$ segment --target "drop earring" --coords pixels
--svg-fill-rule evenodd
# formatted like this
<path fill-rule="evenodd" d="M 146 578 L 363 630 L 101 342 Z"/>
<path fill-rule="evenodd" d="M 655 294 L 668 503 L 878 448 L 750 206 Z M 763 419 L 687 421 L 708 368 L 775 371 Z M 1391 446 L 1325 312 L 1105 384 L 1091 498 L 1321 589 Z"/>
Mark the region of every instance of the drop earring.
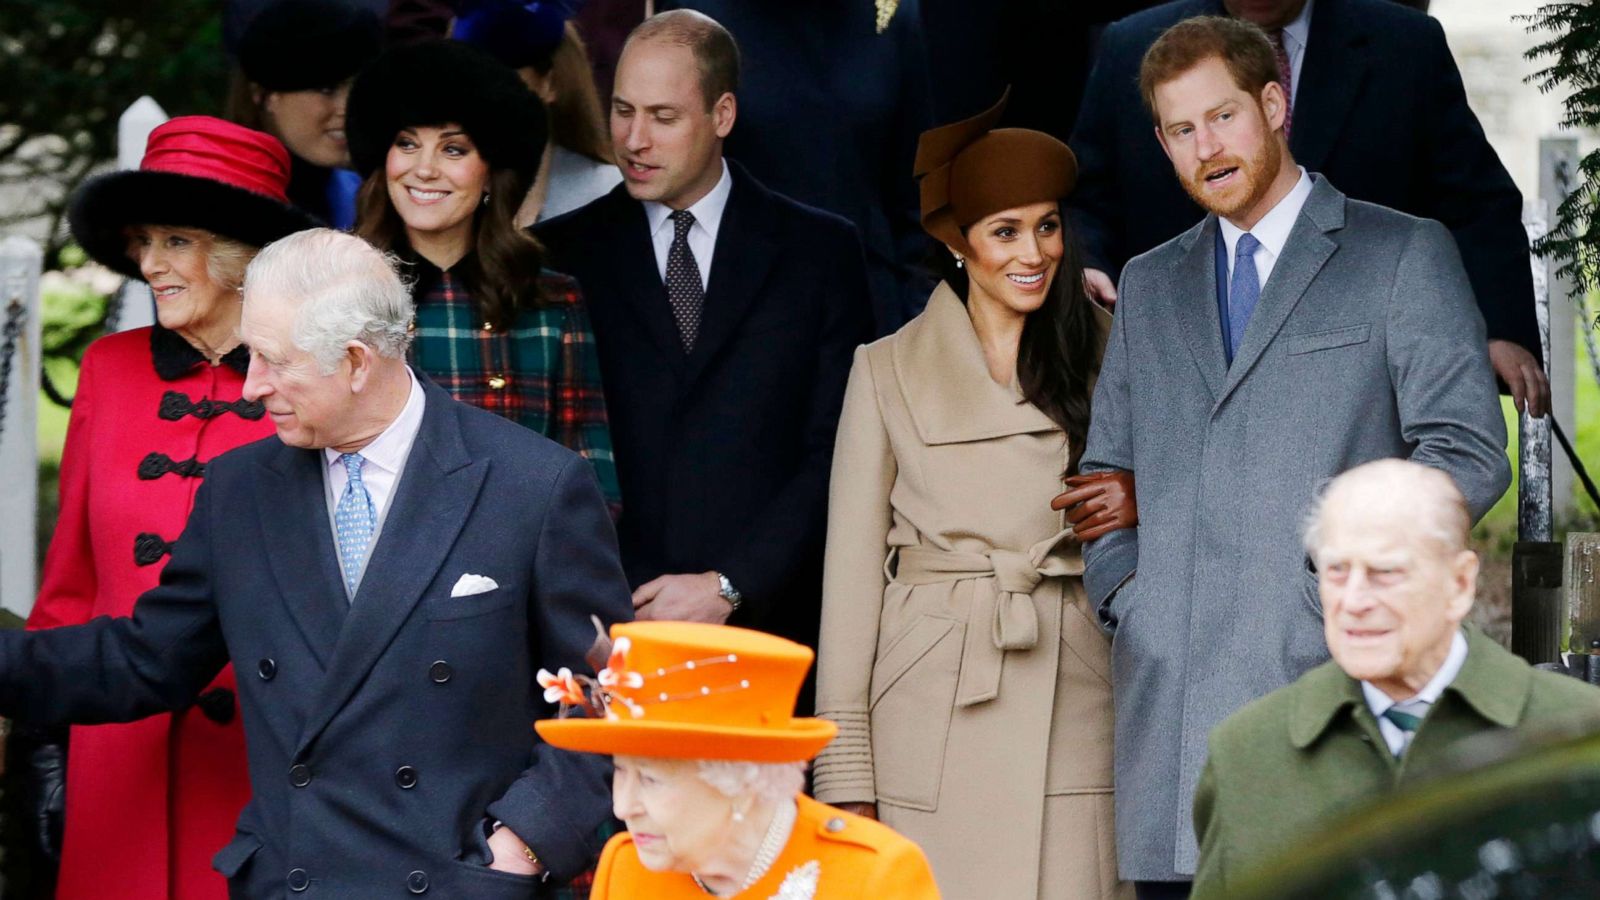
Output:
<path fill-rule="evenodd" d="M 486 206 L 488 205 L 490 197 L 489 191 L 484 191 L 482 196 L 482 200 L 481 205 Z"/>
<path fill-rule="evenodd" d="M 955 257 L 955 263 L 958 269 L 964 267 L 964 258 L 959 255 Z"/>

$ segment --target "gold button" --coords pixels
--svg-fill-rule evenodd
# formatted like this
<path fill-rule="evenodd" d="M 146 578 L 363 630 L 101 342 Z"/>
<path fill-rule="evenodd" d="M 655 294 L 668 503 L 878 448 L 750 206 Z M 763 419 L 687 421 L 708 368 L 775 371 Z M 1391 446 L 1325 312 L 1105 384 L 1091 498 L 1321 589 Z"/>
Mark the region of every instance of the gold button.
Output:
<path fill-rule="evenodd" d="M 488 388 L 495 390 L 500 390 L 504 389 L 507 383 L 507 379 L 501 375 L 493 375 L 488 378 Z"/>

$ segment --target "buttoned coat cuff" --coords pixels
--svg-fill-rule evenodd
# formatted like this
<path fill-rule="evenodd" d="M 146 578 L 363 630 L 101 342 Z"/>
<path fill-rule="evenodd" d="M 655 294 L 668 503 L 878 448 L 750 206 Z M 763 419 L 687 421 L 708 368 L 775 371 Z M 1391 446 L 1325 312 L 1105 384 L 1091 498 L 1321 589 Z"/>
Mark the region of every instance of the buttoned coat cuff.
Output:
<path fill-rule="evenodd" d="M 813 794 L 819 801 L 833 805 L 844 803 L 876 803 L 868 712 L 864 710 L 819 710 L 817 715 L 838 725 L 838 733 L 812 764 Z"/>

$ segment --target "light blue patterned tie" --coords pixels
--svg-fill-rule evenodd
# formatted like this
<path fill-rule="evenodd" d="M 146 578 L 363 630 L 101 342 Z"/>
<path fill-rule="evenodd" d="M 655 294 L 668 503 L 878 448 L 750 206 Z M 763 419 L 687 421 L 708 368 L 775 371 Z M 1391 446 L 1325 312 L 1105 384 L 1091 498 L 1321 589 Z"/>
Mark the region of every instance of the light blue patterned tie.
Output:
<path fill-rule="evenodd" d="M 1251 315 L 1260 297 L 1260 284 L 1253 254 L 1262 245 L 1253 235 L 1244 232 L 1238 240 L 1230 286 L 1228 309 L 1229 323 L 1229 358 L 1236 356 Z"/>
<path fill-rule="evenodd" d="M 371 497 L 362 480 L 361 471 L 365 460 L 359 453 L 347 453 L 340 456 L 340 460 L 345 466 L 348 479 L 335 511 L 335 523 L 338 547 L 343 573 L 350 595 L 354 596 L 361 577 L 362 569 L 376 526 L 376 511 Z"/>

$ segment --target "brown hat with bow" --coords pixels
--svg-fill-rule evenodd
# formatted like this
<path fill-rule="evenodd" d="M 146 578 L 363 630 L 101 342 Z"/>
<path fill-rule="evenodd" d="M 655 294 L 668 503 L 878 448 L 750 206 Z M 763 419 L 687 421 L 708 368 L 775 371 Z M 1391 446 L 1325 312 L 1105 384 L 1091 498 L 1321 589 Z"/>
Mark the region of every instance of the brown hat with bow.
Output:
<path fill-rule="evenodd" d="M 989 214 L 1029 204 L 1057 200 L 1067 195 L 1075 185 L 1078 168 L 1074 154 L 1063 142 L 1043 132 L 1018 128 L 995 128 L 1009 99 L 1009 88 L 996 105 L 972 118 L 927 130 L 919 139 L 913 175 L 920 180 L 921 224 L 931 236 L 969 256 L 971 251 L 962 231 Z"/>

